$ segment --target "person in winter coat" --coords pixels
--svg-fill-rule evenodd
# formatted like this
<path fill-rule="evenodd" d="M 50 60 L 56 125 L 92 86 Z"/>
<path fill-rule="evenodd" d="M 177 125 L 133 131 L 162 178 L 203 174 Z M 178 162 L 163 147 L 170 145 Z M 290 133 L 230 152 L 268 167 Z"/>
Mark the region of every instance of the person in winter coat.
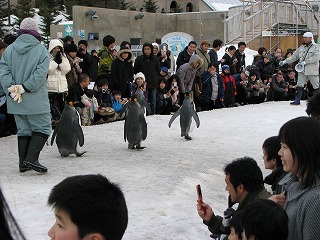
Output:
<path fill-rule="evenodd" d="M 98 76 L 103 75 L 109 81 L 111 81 L 111 68 L 113 60 L 115 59 L 112 54 L 112 51 L 115 45 L 115 39 L 113 36 L 109 35 L 108 35 L 103 38 L 103 44 L 102 48 L 98 51 L 98 56 L 100 59 L 98 69 Z"/>
<path fill-rule="evenodd" d="M 275 101 L 285 101 L 287 96 L 288 89 L 288 85 L 287 84 L 284 80 L 283 74 L 280 71 L 273 75 L 271 84 L 271 88 L 272 100 Z"/>
<path fill-rule="evenodd" d="M 165 115 L 171 113 L 169 112 L 171 107 L 171 105 L 170 107 L 171 101 L 170 96 L 167 91 L 166 82 L 167 81 L 163 78 L 159 80 L 159 86 L 157 92 L 157 114 L 160 114 Z"/>
<path fill-rule="evenodd" d="M 203 63 L 203 59 L 200 58 L 199 55 L 195 54 L 190 57 L 189 63 L 186 63 L 179 67 L 176 73 L 178 76 L 180 80 L 179 93 L 180 106 L 182 105 L 184 98 L 185 93 L 193 91 L 192 90 L 193 84 L 196 73 Z"/>
<path fill-rule="evenodd" d="M 204 224 L 207 225 L 209 230 L 212 234 L 211 236 L 216 239 L 227 239 L 227 237 L 230 233 L 230 227 L 225 223 L 234 215 L 241 213 L 247 205 L 257 199 L 268 199 L 271 195 L 265 188 L 263 182 L 263 177 L 262 172 L 255 160 L 249 157 L 242 157 L 234 160 L 230 163 L 226 165 L 224 169 L 226 186 L 225 190 L 229 192 L 228 207 L 224 213 L 224 217 L 215 214 L 212 208 L 207 204 L 203 202 L 201 206 L 197 205 L 198 214 L 202 219 Z M 239 203 L 237 208 L 235 211 L 232 207 L 235 203 Z M 226 238 L 222 237 L 223 234 Z"/>
<path fill-rule="evenodd" d="M 90 74 L 90 70 L 92 62 L 91 57 L 87 50 L 88 50 L 88 41 L 83 39 L 78 42 L 78 50 L 77 57 L 81 59 L 80 60 L 79 64 L 81 69 L 82 69 L 82 73 L 86 74 L 91 78 Z"/>
<path fill-rule="evenodd" d="M 176 69 L 177 69 L 181 68 L 179 67 L 186 63 L 189 63 L 190 57 L 195 54 L 196 54 L 196 50 L 197 44 L 195 41 L 190 41 L 187 47 L 185 47 L 183 51 L 179 53 L 176 63 L 177 67 Z"/>
<path fill-rule="evenodd" d="M 171 103 L 171 108 L 168 110 L 171 112 L 175 112 L 180 108 L 179 101 L 179 90 L 180 80 L 178 76 L 178 75 L 175 74 L 171 76 L 170 77 L 167 81 L 167 85 L 168 93 L 167 93 L 170 97 L 168 98 L 169 106 Z"/>
<path fill-rule="evenodd" d="M 313 38 L 313 34 L 310 32 L 306 32 L 303 36 L 304 44 L 295 51 L 292 56 L 279 63 L 280 66 L 283 66 L 285 64 L 289 64 L 294 62 L 298 60 L 304 67 L 304 71 L 298 73 L 298 81 L 296 89 L 297 91 L 296 96 L 294 101 L 289 104 L 296 105 L 300 105 L 300 100 L 302 96 L 304 86 L 308 78 L 311 83 L 315 92 L 319 89 L 319 70 L 320 50 L 318 44 L 314 43 Z"/>
<path fill-rule="evenodd" d="M 236 70 L 236 66 L 238 62 L 235 55 L 236 51 L 236 50 L 235 46 L 232 45 L 227 48 L 226 47 L 226 52 L 222 58 L 225 61 L 220 65 L 225 66 L 223 65 L 228 65 L 230 70 L 230 74 L 233 75 L 238 72 Z"/>
<path fill-rule="evenodd" d="M 238 48 L 235 52 L 234 57 L 235 55 L 235 59 L 237 59 L 235 67 L 235 73 L 240 73 L 245 70 L 246 65 L 245 60 L 245 50 L 246 46 L 245 42 L 239 42 L 238 44 Z"/>
<path fill-rule="evenodd" d="M 78 75 L 82 73 L 82 69 L 81 69 L 79 64 L 80 62 L 80 58 L 77 57 L 77 46 L 74 44 L 70 43 L 69 45 L 68 43 L 66 50 L 65 48 L 66 55 L 69 61 L 71 68 L 71 69 L 66 75 L 67 82 L 68 84 L 68 88 L 72 86 L 73 83 L 77 82 Z"/>
<path fill-rule="evenodd" d="M 47 172 L 47 168 L 39 163 L 39 155 L 51 132 L 51 117 L 46 78 L 48 72 L 50 61 L 49 53 L 45 47 L 40 42 L 41 37 L 37 23 L 33 18 L 25 18 L 21 23 L 18 37 L 3 53 L 0 63 L 0 79 L 2 87 L 6 94 L 7 101 L 8 113 L 14 114 L 18 130 L 18 140 L 19 168 L 20 172 L 24 172 L 30 169 L 40 172 Z"/>
<path fill-rule="evenodd" d="M 117 59 L 116 59 L 112 62 L 111 73 L 112 84 L 110 85 L 112 86 L 111 91 L 120 91 L 123 98 L 130 98 L 130 84 L 133 80 L 134 73 L 133 69 L 132 62 L 133 55 L 130 49 L 124 46 L 119 51 L 117 55 Z"/>
<path fill-rule="evenodd" d="M 101 124 L 109 121 L 109 119 L 113 116 L 114 112 L 112 108 L 112 101 L 109 88 L 109 84 L 107 80 L 107 79 L 102 76 L 99 76 L 97 82 L 96 86 L 94 86 L 94 96 L 96 97 L 99 107 L 99 108 L 104 107 L 107 112 L 103 115 L 99 113 L 99 111 L 95 114 L 94 121 L 97 124 Z"/>
<path fill-rule="evenodd" d="M 148 96 L 148 100 L 150 104 L 151 111 L 150 115 L 151 115 L 155 114 L 156 110 L 156 96 L 158 85 L 158 76 L 160 72 L 160 66 L 158 58 L 152 54 L 153 48 L 152 44 L 146 42 L 143 46 L 143 55 L 140 56 L 136 58 L 134 65 L 134 73 L 136 74 L 140 72 L 144 74 L 147 85 Z"/>
<path fill-rule="evenodd" d="M 319 146 L 320 138 L 320 121 L 316 119 L 308 117 L 300 117 L 289 120 L 281 127 L 278 134 L 281 142 L 281 147 L 279 151 L 283 166 L 284 171 L 289 173 L 279 183 L 287 190 L 281 194 L 275 195 L 270 199 L 284 207 L 289 219 L 288 228 L 289 230 L 288 239 L 293 240 L 297 240 L 318 239 L 320 235 L 320 221 L 319 217 L 320 207 L 320 150 Z"/>
<path fill-rule="evenodd" d="M 274 70 L 273 65 L 271 61 L 272 60 L 272 56 L 268 54 L 264 56 L 263 56 L 261 60 L 257 61 L 255 69 L 257 71 L 257 75 L 258 79 L 265 80 L 272 76 L 274 74 Z"/>
<path fill-rule="evenodd" d="M 264 141 L 262 146 L 263 154 L 263 158 L 265 169 L 269 169 L 273 172 L 264 178 L 264 183 L 271 185 L 272 193 L 273 194 L 281 194 L 284 190 L 280 184 L 279 186 L 279 181 L 286 176 L 287 172 L 284 172 L 281 160 L 281 158 L 278 154 L 279 151 L 281 147 L 280 140 L 278 136 L 274 136 L 268 138 Z"/>
<path fill-rule="evenodd" d="M 262 103 L 266 99 L 265 86 L 261 80 L 257 78 L 257 75 L 255 71 L 251 71 L 249 77 L 248 84 L 246 90 L 247 94 L 246 99 L 247 102 L 251 104 L 258 104 Z"/>
<path fill-rule="evenodd" d="M 224 104 L 226 107 L 230 107 L 234 106 L 235 102 L 235 95 L 237 94 L 236 89 L 236 84 L 234 79 L 230 73 L 230 69 L 228 65 L 223 65 L 222 67 L 222 71 L 221 75 L 220 75 L 223 81 L 224 85 Z"/>
<path fill-rule="evenodd" d="M 220 75 L 216 73 L 216 68 L 211 62 L 208 66 L 208 70 L 203 73 L 202 74 L 200 79 L 202 84 L 202 91 L 199 99 L 200 101 L 200 106 L 202 111 L 210 110 L 224 107 L 224 88 L 223 81 Z"/>
<path fill-rule="evenodd" d="M 49 98 L 52 105 L 56 105 L 55 102 L 58 102 L 58 108 L 61 114 L 63 110 L 65 104 L 65 100 L 68 90 L 68 83 L 66 78 L 66 74 L 71 71 L 71 66 L 68 59 L 64 53 L 63 46 L 62 42 L 58 39 L 54 39 L 49 42 L 49 46 L 48 50 L 50 54 L 50 62 L 47 79 L 47 85 L 49 94 Z"/>
<path fill-rule="evenodd" d="M 266 48 L 262 47 L 261 46 L 258 50 L 258 54 L 254 56 L 253 60 L 252 65 L 255 65 L 257 62 L 258 61 L 262 59 L 267 53 L 267 52 Z"/>
<path fill-rule="evenodd" d="M 90 83 L 90 79 L 88 75 L 86 74 L 80 74 L 78 77 L 78 81 L 72 85 L 69 89 L 69 92 L 67 98 L 67 103 L 72 106 L 76 108 L 80 115 L 82 111 L 82 110 L 85 106 L 90 107 L 91 105 L 92 104 L 88 102 L 88 103 L 86 106 L 83 102 L 83 95 L 85 94 L 88 87 Z"/>
<path fill-rule="evenodd" d="M 159 49 L 159 45 L 156 43 L 152 43 L 153 49 L 153 55 L 157 56 L 159 60 L 160 68 L 163 67 L 167 67 L 165 68 L 170 69 L 171 67 L 171 60 L 170 56 L 171 52 L 169 50 Z"/>
<path fill-rule="evenodd" d="M 213 63 L 214 64 L 216 68 L 216 71 L 219 75 L 219 65 L 222 63 L 224 63 L 225 59 L 218 60 L 218 52 L 221 48 L 223 44 L 223 43 L 220 39 L 216 39 L 213 41 L 212 48 L 208 53 L 209 54 L 211 63 Z"/>

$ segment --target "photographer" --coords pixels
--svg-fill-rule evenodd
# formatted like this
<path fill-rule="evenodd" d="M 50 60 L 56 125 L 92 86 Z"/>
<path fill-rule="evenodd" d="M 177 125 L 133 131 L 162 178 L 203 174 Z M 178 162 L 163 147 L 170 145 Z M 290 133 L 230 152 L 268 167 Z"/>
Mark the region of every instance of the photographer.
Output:
<path fill-rule="evenodd" d="M 79 65 L 82 70 L 81 74 L 82 73 L 87 74 L 91 79 L 90 74 L 90 67 L 92 62 L 90 54 L 87 52 L 88 42 L 85 40 L 80 40 L 78 43 L 78 51 L 77 56 L 80 60 L 79 61 Z"/>

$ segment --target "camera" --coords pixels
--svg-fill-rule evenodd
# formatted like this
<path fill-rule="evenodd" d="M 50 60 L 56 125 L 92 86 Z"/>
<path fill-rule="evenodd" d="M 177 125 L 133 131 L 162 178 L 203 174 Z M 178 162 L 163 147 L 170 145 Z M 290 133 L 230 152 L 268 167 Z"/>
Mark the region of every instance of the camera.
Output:
<path fill-rule="evenodd" d="M 79 47 L 79 52 L 83 52 L 84 49 L 81 47 Z"/>
<path fill-rule="evenodd" d="M 79 62 L 83 62 L 83 58 L 81 58 L 80 57 Z"/>

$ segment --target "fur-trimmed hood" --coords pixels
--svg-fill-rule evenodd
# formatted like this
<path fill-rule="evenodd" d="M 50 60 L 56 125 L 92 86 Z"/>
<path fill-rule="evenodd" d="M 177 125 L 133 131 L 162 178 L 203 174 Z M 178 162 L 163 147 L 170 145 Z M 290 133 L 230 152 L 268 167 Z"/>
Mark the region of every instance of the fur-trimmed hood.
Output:
<path fill-rule="evenodd" d="M 201 57 L 200 59 L 200 56 L 196 54 L 194 54 L 190 57 L 189 64 L 189 68 L 193 68 L 193 66 L 197 63 L 199 63 L 199 66 L 196 68 L 198 69 L 203 65 L 204 61 Z"/>
<path fill-rule="evenodd" d="M 131 50 L 127 48 L 122 48 L 118 51 L 117 56 L 117 57 L 120 61 L 124 61 L 124 60 L 121 55 L 121 54 L 126 53 L 130 54 L 129 55 L 127 59 L 128 62 L 131 62 L 133 59 L 133 54 Z"/>

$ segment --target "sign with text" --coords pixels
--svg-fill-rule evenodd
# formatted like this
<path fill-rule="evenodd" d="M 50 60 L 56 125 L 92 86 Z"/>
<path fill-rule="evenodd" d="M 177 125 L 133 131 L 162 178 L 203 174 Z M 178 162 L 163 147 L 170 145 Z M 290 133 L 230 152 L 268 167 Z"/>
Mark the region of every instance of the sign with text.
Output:
<path fill-rule="evenodd" d="M 191 41 L 195 39 L 190 35 L 186 33 L 180 32 L 173 32 L 166 35 L 161 38 L 161 43 L 163 43 L 167 44 L 168 48 L 172 53 L 172 54 L 176 56 L 188 45 L 190 41 Z"/>

